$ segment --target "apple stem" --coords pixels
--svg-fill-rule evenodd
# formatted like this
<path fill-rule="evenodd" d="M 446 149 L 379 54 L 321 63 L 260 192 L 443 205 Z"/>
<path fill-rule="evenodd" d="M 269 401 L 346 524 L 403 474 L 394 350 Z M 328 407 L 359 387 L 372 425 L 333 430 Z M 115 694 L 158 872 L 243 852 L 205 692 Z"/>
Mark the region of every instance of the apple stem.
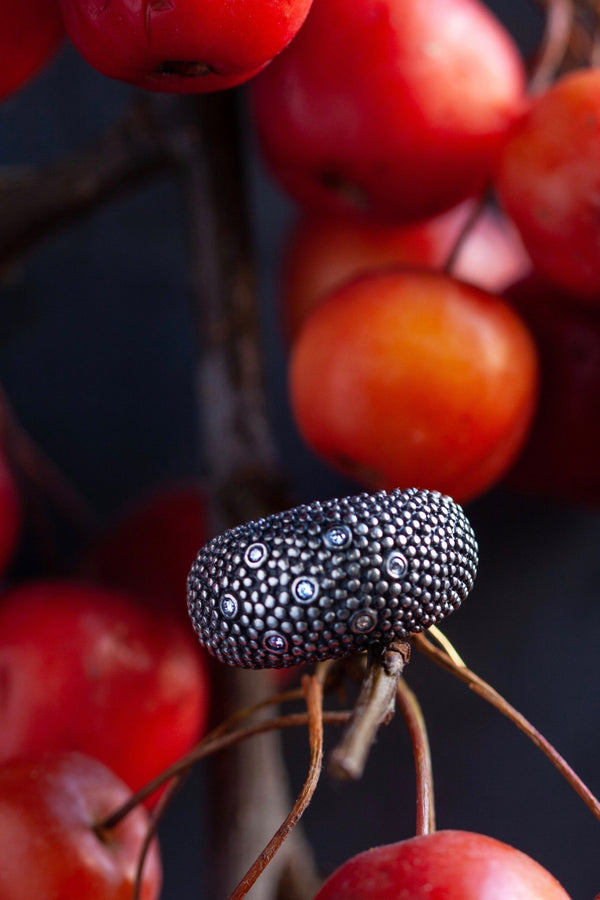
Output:
<path fill-rule="evenodd" d="M 543 91 L 552 83 L 564 60 L 568 48 L 574 20 L 574 7 L 573 0 L 545 0 L 545 21 L 544 30 L 529 79 L 529 93 L 534 94 Z"/>
<path fill-rule="evenodd" d="M 173 797 L 180 787 L 185 777 L 185 773 L 179 773 L 166 788 L 152 812 L 150 823 L 143 841 L 138 860 L 134 884 L 132 894 L 132 900 L 141 900 L 143 883 L 143 876 L 144 868 L 148 853 L 156 836 L 160 822 L 170 803 Z"/>
<path fill-rule="evenodd" d="M 421 707 L 416 696 L 402 676 L 397 683 L 397 703 L 407 725 L 413 749 L 415 763 L 416 783 L 416 835 L 424 835 L 434 832 L 436 828 L 435 819 L 434 786 L 431 756 L 427 730 Z"/>
<path fill-rule="evenodd" d="M 0 432 L 0 446 L 6 449 L 10 462 L 17 472 L 40 493 L 49 499 L 56 509 L 88 539 L 100 531 L 100 520 L 77 490 L 28 433 L 18 419 L 4 390 L 0 387 L 0 407 L 1 411 Z"/>
<path fill-rule="evenodd" d="M 339 743 L 331 752 L 328 768 L 329 774 L 340 780 L 357 779 L 362 775 L 370 749 L 380 726 L 389 723 L 394 713 L 398 682 L 406 665 L 410 658 L 410 644 L 398 640 L 385 649 L 372 655 L 349 723 Z"/>
<path fill-rule="evenodd" d="M 440 271 L 446 275 L 452 276 L 454 269 L 463 246 L 486 207 L 488 200 L 488 192 L 485 188 L 481 195 L 474 204 L 451 249 Z"/>
<path fill-rule="evenodd" d="M 464 682 L 476 693 L 497 709 L 518 727 L 548 758 L 589 808 L 596 818 L 600 821 L 600 802 L 548 740 L 519 712 L 510 704 L 490 685 L 473 672 L 465 665 L 458 664 L 448 653 L 433 646 L 424 634 L 414 636 L 414 643 L 420 651 Z"/>
<path fill-rule="evenodd" d="M 290 812 L 275 834 L 244 876 L 231 894 L 229 900 L 242 900 L 257 880 L 297 823 L 306 809 L 316 789 L 322 768 L 323 748 L 323 686 L 317 677 L 304 675 L 302 679 L 302 687 L 306 701 L 310 752 L 310 763 L 308 775 L 301 791 Z"/>

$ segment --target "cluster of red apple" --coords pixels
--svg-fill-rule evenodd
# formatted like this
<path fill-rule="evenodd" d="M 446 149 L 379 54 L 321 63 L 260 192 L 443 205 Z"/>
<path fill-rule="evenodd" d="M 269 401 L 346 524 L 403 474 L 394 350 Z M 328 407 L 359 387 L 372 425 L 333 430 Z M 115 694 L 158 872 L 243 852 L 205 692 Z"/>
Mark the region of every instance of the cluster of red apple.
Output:
<path fill-rule="evenodd" d="M 206 536 L 205 502 L 201 492 L 187 487 L 164 491 L 137 507 L 93 545 L 71 578 L 31 580 L 6 588 L 0 596 L 0 896 L 5 900 L 50 896 L 129 900 L 149 824 L 148 812 L 141 806 L 105 834 L 96 827 L 135 791 L 188 751 L 204 733 L 208 709 L 207 666 L 185 618 L 184 586 L 190 560 Z M 0 577 L 4 576 L 19 534 L 19 497 L 11 470 L 4 461 L 0 486 Z M 141 898 L 153 900 L 160 894 L 161 870 L 158 848 L 155 842 L 144 867 Z M 159 794 L 147 801 L 152 808 Z"/>
<path fill-rule="evenodd" d="M 251 84 L 254 115 L 265 159 L 273 175 L 305 211 L 290 236 L 283 272 L 283 319 L 291 346 L 290 396 L 299 428 L 309 445 L 328 462 L 370 488 L 414 485 L 438 489 L 466 501 L 496 484 L 516 464 L 509 480 L 520 488 L 592 504 L 600 500 L 598 401 L 600 397 L 600 229 L 598 209 L 600 182 L 600 71 L 589 67 L 559 78 L 550 88 L 529 97 L 524 67 L 513 39 L 477 0 L 431 0 L 427 3 L 362 0 L 315 0 L 307 21 L 292 44 Z M 494 189 L 504 213 L 472 199 Z"/>
<path fill-rule="evenodd" d="M 590 69 L 562 78 L 538 97 L 527 97 L 524 67 L 512 39 L 477 0 L 313 0 L 272 0 L 239 0 L 234 4 L 173 0 L 22 0 L 1 14 L 0 97 L 12 93 L 45 62 L 66 30 L 83 55 L 101 72 L 148 89 L 186 93 L 230 87 L 253 77 L 279 54 L 252 82 L 254 115 L 266 159 L 283 186 L 309 211 L 294 234 L 286 266 L 285 315 L 293 345 L 290 394 L 300 427 L 316 452 L 369 486 L 438 488 L 462 500 L 478 495 L 504 476 L 522 449 L 536 412 L 537 420 L 520 467 L 521 484 L 588 501 L 600 500 L 597 460 L 600 434 L 596 410 L 600 380 L 600 226 L 600 73 Z M 94 828 L 128 793 L 189 747 L 204 725 L 206 698 L 204 669 L 189 634 L 163 607 L 179 590 L 205 525 L 188 523 L 180 509 L 173 518 L 185 540 L 165 541 L 163 505 L 158 543 L 149 513 L 120 530 L 88 559 L 90 570 L 121 588 L 48 581 L 16 586 L 0 598 L 0 869 L 5 897 L 57 896 L 130 897 L 135 861 L 148 826 L 139 809 L 108 834 Z M 413 898 L 480 900 L 501 895 L 544 900 L 569 900 L 551 876 L 517 851 L 482 836 L 442 831 L 349 860 L 322 888 L 317 900 L 367 900 L 375 877 L 380 897 L 398 897 L 398 885 Z M 0 457 L 0 568 L 8 565 L 18 537 L 19 502 L 9 466 Z M 485 212 L 454 253 L 477 199 L 493 184 L 526 249 L 501 213 Z M 147 867 L 142 896 L 148 900 L 159 895 L 160 867 L 156 848 Z M 528 282 L 500 296 L 517 277 L 532 272 Z"/>

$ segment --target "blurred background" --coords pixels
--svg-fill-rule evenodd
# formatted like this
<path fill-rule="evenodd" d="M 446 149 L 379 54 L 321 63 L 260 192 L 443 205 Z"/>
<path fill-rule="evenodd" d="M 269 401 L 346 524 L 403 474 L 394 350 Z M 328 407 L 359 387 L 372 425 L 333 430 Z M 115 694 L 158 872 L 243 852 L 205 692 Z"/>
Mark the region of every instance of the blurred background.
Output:
<path fill-rule="evenodd" d="M 162 177 L 44 239 L 0 282 L 0 381 L 24 427 L 80 490 L 93 509 L 107 521 L 126 505 L 156 487 L 202 475 L 195 390 L 196 347 L 189 296 L 184 230 L 178 186 Z M 475 593 L 444 629 L 473 669 L 490 682 L 553 742 L 595 793 L 600 795 L 600 552 L 600 516 L 595 512 L 497 489 L 467 507 L 481 546 L 481 565 Z M 512 725 L 428 660 L 416 656 L 406 678 L 420 698 L 430 728 L 439 827 L 481 831 L 512 844 L 536 858 L 559 879 L 575 900 L 591 900 L 600 889 L 597 847 L 600 825 L 547 761 Z M 98 75 L 68 45 L 38 79 L 0 106 L 0 165 L 9 167 L 42 164 L 82 147 L 125 112 L 137 91 Z M 410 744 L 399 719 L 381 733 L 361 783 L 337 784 L 324 777 L 304 822 L 324 875 L 360 849 L 410 836 L 414 829 L 414 780 Z M 280 455 L 299 502 L 353 492 L 356 488 L 321 465 L 303 446 L 293 426 L 287 404 L 284 347 L 277 310 L 278 268 L 286 231 L 296 212 L 264 174 L 248 127 L 247 168 L 258 267 L 269 404 Z M 165 875 L 164 900 L 199 898 L 210 861 L 205 823 L 205 775 L 200 769 L 177 797 L 162 830 Z M 495 9 L 529 56 L 536 44 L 542 22 L 533 3 L 498 1 Z M 300 788 L 309 757 L 304 735 L 296 732 L 284 736 L 292 783 Z M 13 578 L 39 573 L 40 563 L 30 535 L 12 571 Z"/>

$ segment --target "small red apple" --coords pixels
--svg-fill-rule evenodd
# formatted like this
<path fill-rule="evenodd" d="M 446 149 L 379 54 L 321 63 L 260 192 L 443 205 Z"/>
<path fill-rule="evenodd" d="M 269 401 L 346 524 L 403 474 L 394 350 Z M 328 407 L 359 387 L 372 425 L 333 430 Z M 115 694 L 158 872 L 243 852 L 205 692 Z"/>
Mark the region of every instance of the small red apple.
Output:
<path fill-rule="evenodd" d="M 126 595 L 80 583 L 56 580 L 32 582 L 9 590 L 0 601 L 0 761 L 52 751 L 78 750 L 99 759 L 135 790 L 192 747 L 205 727 L 208 698 L 206 668 L 191 631 L 178 620 L 147 609 Z"/>
<path fill-rule="evenodd" d="M 535 345 L 524 323 L 506 301 L 444 275 L 424 270 L 399 269 L 366 274 L 330 293 L 306 321 L 294 345 L 289 372 L 291 406 L 303 438 L 317 454 L 370 489 L 417 486 L 446 493 L 462 503 L 492 487 L 506 473 L 523 444 L 534 413 L 537 394 L 538 365 Z"/>
<path fill-rule="evenodd" d="M 214 91 L 239 85 L 255 74 L 292 40 L 307 15 L 312 0 L 237 0 L 233 2 L 184 0 L 59 0 L 66 28 L 73 43 L 88 62 L 102 73 L 149 90 L 182 93 Z"/>
<path fill-rule="evenodd" d="M 4 98 L 20 88 L 47 62 L 57 49 L 64 36 L 64 28 L 57 0 L 18 0 L 18 2 L 2 3 L 0 10 L 0 99 Z"/>
<path fill-rule="evenodd" d="M 76 753 L 71 753 L 37 760 L 16 760 L 0 767 L 0 900 L 131 900 L 138 859 L 149 824 L 147 812 L 139 806 L 108 833 L 98 833 L 94 827 L 129 798 L 131 792 L 113 773 L 96 760 Z M 155 840 L 145 862 L 140 900 L 155 900 L 159 895 L 162 877 L 158 845 Z"/>
<path fill-rule="evenodd" d="M 90 549 L 81 566 L 81 571 L 93 580 L 132 593 L 143 599 L 144 603 L 155 602 L 166 610 L 180 612 L 187 625 L 186 586 L 187 574 L 198 549 L 209 539 L 206 494 L 196 485 L 182 485 L 163 489 L 140 501 L 123 515 Z"/>
<path fill-rule="evenodd" d="M 548 871 L 528 856 L 508 845 L 484 835 L 458 831 L 441 831 L 393 844 L 374 848 L 349 859 L 329 878 L 316 896 L 315 900 L 420 900 L 569 900 L 567 893 Z"/>

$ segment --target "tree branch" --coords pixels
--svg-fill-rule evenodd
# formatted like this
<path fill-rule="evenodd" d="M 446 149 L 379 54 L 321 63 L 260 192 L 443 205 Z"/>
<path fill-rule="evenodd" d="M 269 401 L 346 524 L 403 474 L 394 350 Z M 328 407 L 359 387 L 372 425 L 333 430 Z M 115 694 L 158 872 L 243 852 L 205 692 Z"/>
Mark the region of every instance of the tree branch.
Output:
<path fill-rule="evenodd" d="M 200 351 L 198 379 L 204 458 L 211 488 L 213 528 L 216 532 L 291 505 L 278 466 L 266 410 L 263 382 L 255 285 L 242 170 L 241 141 L 236 92 L 223 92 L 194 99 L 201 139 L 200 146 L 184 141 L 176 147 L 187 211 L 192 300 Z M 221 900 L 235 888 L 236 880 L 275 832 L 291 807 L 279 736 L 272 733 L 220 755 L 213 766 L 213 828 L 215 843 L 213 896 Z M 314 894 L 317 880 L 311 853 L 297 828 L 252 890 L 252 900 L 272 900 L 277 896 L 279 883 L 293 858 L 301 864 L 296 867 L 295 897 L 306 900 Z M 257 702 L 272 691 L 269 671 L 250 672 L 213 664 L 214 708 L 217 718 Z"/>
<path fill-rule="evenodd" d="M 192 141 L 196 124 L 193 107 L 179 98 L 166 95 L 147 95 L 132 105 L 122 120 L 81 150 L 49 164 L 37 167 L 0 169 L 0 267 L 9 266 L 15 258 L 29 250 L 37 241 L 58 227 L 67 225 L 104 202 L 175 164 L 174 148 L 181 140 Z"/>

